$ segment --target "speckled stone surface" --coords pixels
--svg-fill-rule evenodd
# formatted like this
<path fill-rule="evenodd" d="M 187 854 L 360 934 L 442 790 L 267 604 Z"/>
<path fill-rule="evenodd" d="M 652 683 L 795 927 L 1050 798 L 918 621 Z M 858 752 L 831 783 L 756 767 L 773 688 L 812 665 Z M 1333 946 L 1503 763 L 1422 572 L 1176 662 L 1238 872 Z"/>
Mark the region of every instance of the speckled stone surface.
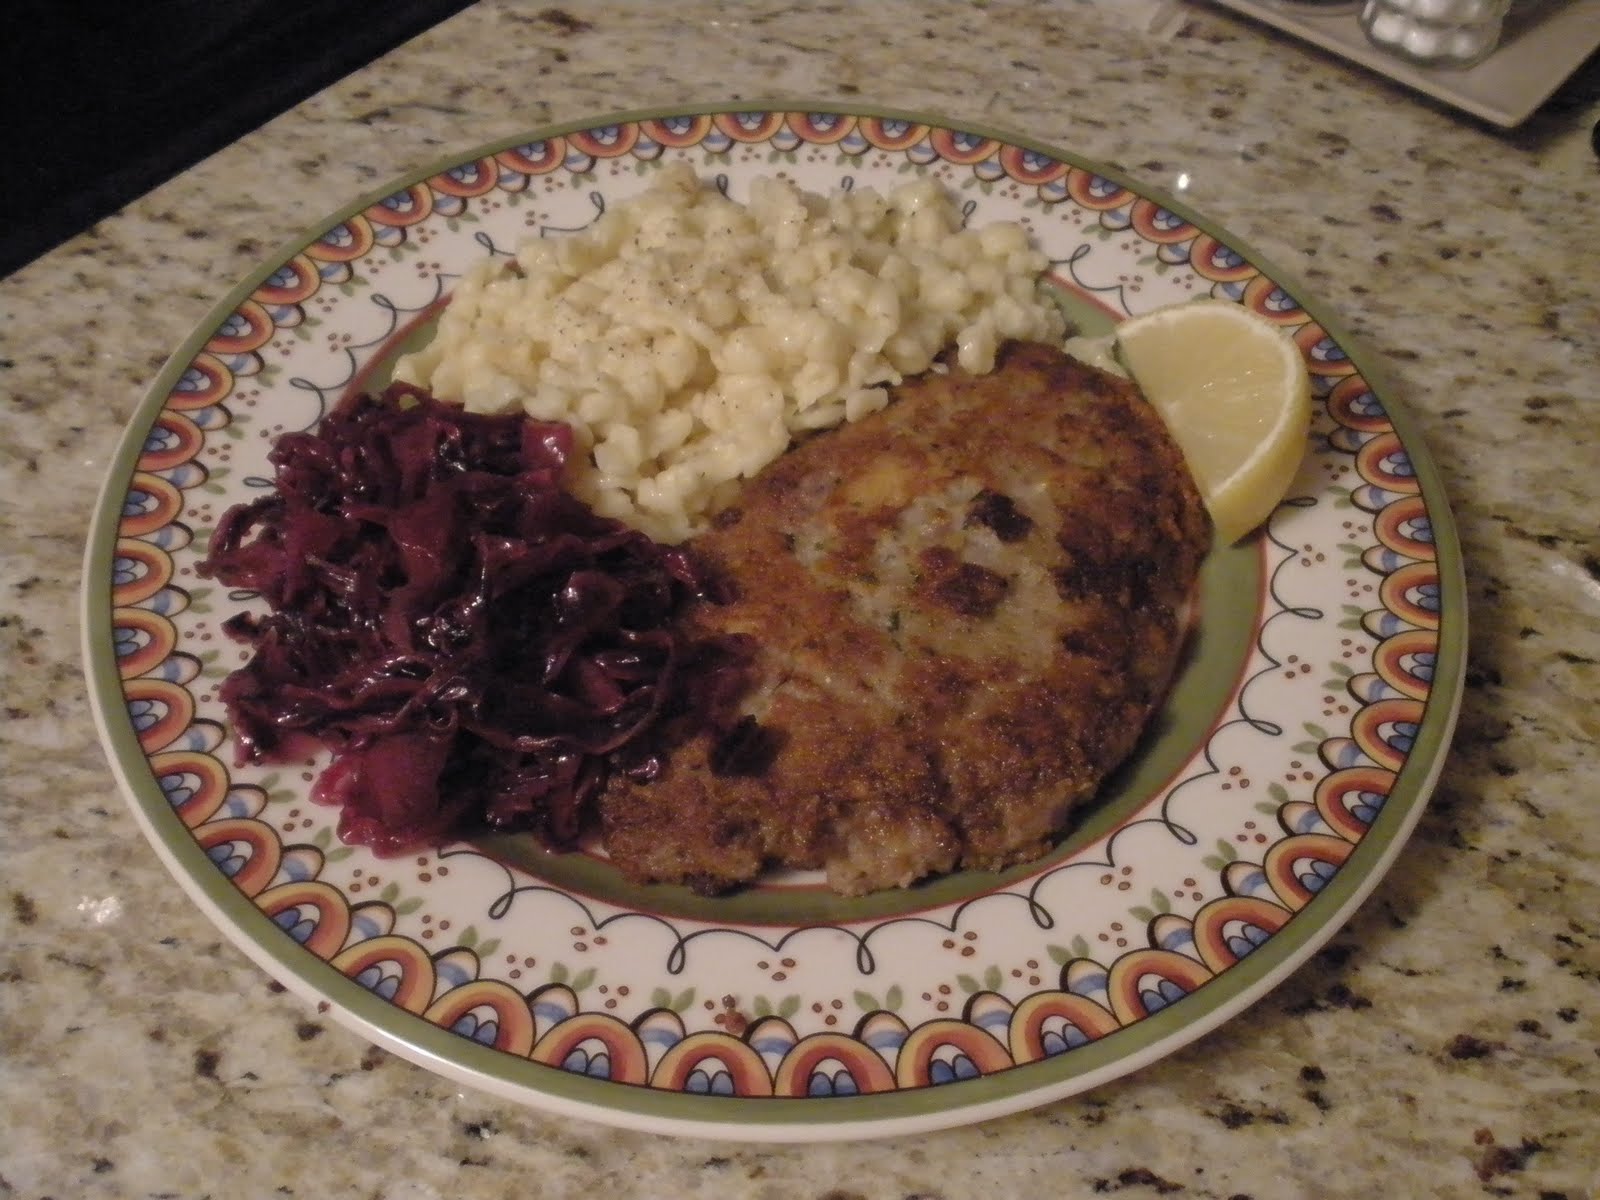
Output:
<path fill-rule="evenodd" d="M 0 668 L 5 681 L 0 857 L 0 1198 L 309 1197 L 713 1196 L 954 1200 L 970 1195 L 1588 1197 L 1600 1194 L 1600 783 L 1600 543 L 1593 478 L 1600 447 L 1600 257 L 1593 247 L 1600 181 L 1588 134 L 1599 113 L 1593 65 L 1520 131 L 1501 135 L 1285 38 L 1205 6 L 1175 6 L 1165 37 L 1135 27 L 1148 5 L 1102 3 L 569 3 L 486 1 L 307 102 L 0 284 Z M 543 1116 L 458 1087 L 373 1047 L 281 991 L 194 908 L 139 835 L 99 751 L 80 676 L 76 600 L 80 550 L 95 491 L 121 428 L 164 359 L 221 295 L 273 248 L 353 197 L 446 153 L 551 121 L 652 104 L 777 95 L 855 99 L 1021 130 L 1170 189 L 1186 173 L 1189 203 L 1288 271 L 1357 337 L 1431 445 L 1452 495 L 1466 552 L 1472 613 L 1471 670 L 1456 745 L 1429 810 L 1396 867 L 1344 931 L 1248 1015 L 1128 1078 L 1033 1112 L 949 1133 L 877 1143 L 775 1148 L 660 1138 Z"/>

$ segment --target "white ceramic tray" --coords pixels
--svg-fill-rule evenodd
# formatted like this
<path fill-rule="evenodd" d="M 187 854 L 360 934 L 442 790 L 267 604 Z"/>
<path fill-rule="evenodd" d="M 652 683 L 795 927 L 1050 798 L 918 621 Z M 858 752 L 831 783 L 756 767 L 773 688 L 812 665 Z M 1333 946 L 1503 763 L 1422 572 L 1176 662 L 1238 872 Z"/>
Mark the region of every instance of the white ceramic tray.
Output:
<path fill-rule="evenodd" d="M 1523 123 L 1600 45 L 1600 0 L 1520 0 L 1513 4 L 1500 47 L 1479 65 L 1466 69 L 1420 67 L 1380 50 L 1368 41 L 1358 24 L 1361 3 L 1314 4 L 1289 0 L 1211 0 L 1220 6 L 1242 13 L 1376 71 L 1443 102 L 1502 127 L 1511 128 Z"/>

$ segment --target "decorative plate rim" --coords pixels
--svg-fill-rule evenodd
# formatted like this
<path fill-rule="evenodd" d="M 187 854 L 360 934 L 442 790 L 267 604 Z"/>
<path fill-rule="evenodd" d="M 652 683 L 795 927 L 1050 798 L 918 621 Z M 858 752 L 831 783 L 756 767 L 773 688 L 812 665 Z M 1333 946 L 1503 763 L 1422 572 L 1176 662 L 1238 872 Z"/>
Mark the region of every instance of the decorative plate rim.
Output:
<path fill-rule="evenodd" d="M 256 963 L 309 1003 L 393 1052 L 448 1077 L 501 1096 L 605 1123 L 653 1132 L 764 1141 L 811 1141 L 884 1137 L 986 1120 L 1084 1091 L 1154 1062 L 1244 1011 L 1332 937 L 1390 868 L 1417 822 L 1443 766 L 1461 702 L 1466 646 L 1465 580 L 1459 541 L 1437 467 L 1403 407 L 1394 405 L 1349 336 L 1268 259 L 1164 192 L 1080 156 L 994 126 L 875 105 L 787 99 L 649 107 L 544 126 L 435 159 L 342 207 L 277 247 L 214 305 L 158 372 L 108 463 L 86 542 L 82 593 L 82 651 L 94 719 L 114 774 L 147 839 L 193 900 Z M 329 231 L 379 203 L 452 168 L 539 141 L 636 122 L 741 113 L 816 114 L 907 123 L 986 138 L 1088 171 L 1155 204 L 1230 248 L 1294 294 L 1301 310 L 1335 342 L 1383 402 L 1383 411 L 1413 468 L 1432 528 L 1441 595 L 1436 674 L 1425 701 L 1417 736 L 1394 779 L 1387 802 L 1325 887 L 1262 946 L 1206 983 L 1207 1006 L 1171 1005 L 1072 1050 L 1069 1057 L 1021 1064 L 947 1088 L 928 1087 L 818 1099 L 698 1096 L 570 1074 L 484 1046 L 385 1001 L 291 939 L 214 864 L 163 794 L 127 715 L 113 641 L 112 569 L 121 509 L 147 437 L 182 374 L 228 317 L 284 265 Z"/>

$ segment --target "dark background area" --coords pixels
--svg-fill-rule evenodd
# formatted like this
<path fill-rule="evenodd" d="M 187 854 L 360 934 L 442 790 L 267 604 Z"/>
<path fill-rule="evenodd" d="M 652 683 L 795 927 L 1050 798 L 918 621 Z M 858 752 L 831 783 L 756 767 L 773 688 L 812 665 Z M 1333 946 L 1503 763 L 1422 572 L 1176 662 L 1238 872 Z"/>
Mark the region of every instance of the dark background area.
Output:
<path fill-rule="evenodd" d="M 9 0 L 0 41 L 0 93 L 4 98 L 4 143 L 0 145 L 0 276 L 6 275 L 298 102 L 467 6 L 472 0 L 128 0 L 93 4 L 82 0 Z"/>

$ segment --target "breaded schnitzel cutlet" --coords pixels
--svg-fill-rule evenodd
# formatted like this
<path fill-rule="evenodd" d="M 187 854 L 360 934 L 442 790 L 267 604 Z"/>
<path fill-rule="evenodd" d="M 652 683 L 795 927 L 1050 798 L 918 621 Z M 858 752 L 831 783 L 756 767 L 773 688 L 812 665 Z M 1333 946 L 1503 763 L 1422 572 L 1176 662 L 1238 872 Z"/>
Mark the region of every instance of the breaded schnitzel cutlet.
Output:
<path fill-rule="evenodd" d="M 734 593 L 728 604 L 699 603 L 688 613 L 689 631 L 699 635 L 748 634 L 754 647 L 752 678 L 729 725 L 682 729 L 660 776 L 647 784 L 617 776 L 600 800 L 605 845 L 618 869 L 635 881 L 675 881 L 711 894 L 753 879 L 770 866 L 823 868 L 834 891 L 854 895 L 961 868 L 997 869 L 1042 855 L 1134 746 L 1163 697 L 1186 635 L 1186 612 L 1210 538 L 1210 522 L 1178 448 L 1134 386 L 1041 344 L 1011 344 L 991 374 L 931 373 L 904 383 L 886 410 L 801 444 L 748 483 L 737 504 L 689 547 Z"/>

